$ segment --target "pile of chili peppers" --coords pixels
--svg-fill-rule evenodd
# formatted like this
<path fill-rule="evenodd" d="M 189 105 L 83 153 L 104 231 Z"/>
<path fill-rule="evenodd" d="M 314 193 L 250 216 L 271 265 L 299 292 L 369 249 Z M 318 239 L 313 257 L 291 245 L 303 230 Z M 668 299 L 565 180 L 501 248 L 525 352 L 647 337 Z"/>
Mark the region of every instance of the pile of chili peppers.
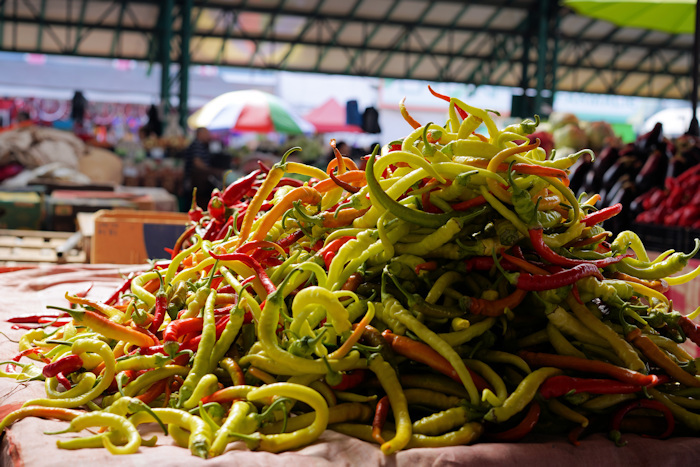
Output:
<path fill-rule="evenodd" d="M 411 447 L 465 445 L 479 440 L 516 441 L 531 433 L 567 433 L 574 445 L 588 433 L 603 432 L 621 444 L 627 431 L 660 438 L 700 431 L 700 380 L 697 362 L 686 347 L 700 343 L 700 327 L 673 307 L 664 294 L 670 286 L 693 280 L 700 272 L 681 273 L 700 246 L 690 253 L 668 251 L 651 260 L 637 234 L 627 230 L 613 237 L 601 224 L 620 211 L 620 206 L 597 208 L 598 194 L 576 197 L 568 187 L 568 170 L 583 153 L 546 158 L 544 150 L 527 141 L 539 122 L 526 121 L 499 130 L 488 112 L 436 93 L 450 105 L 446 125 L 417 123 L 401 103 L 402 114 L 413 129 L 408 136 L 374 151 L 363 170 L 338 152 L 326 171 L 287 160 L 289 153 L 271 168 L 264 166 L 213 195 L 206 212 L 193 207 L 190 227 L 173 248 L 172 257 L 129 279 L 110 297 L 65 295 L 71 306 L 47 316 L 18 318 L 14 322 L 32 327 L 21 340 L 19 354 L 4 376 L 45 380 L 46 398 L 31 400 L 1 423 L 3 429 L 27 415 L 70 420 L 67 432 L 101 426 L 99 434 L 58 440 L 60 448 L 103 447 L 116 454 L 132 453 L 155 441 L 142 439 L 137 426 L 154 421 L 197 457 L 214 457 L 228 450 L 253 449 L 276 452 L 308 446 L 327 428 L 379 444 L 386 456 Z"/>

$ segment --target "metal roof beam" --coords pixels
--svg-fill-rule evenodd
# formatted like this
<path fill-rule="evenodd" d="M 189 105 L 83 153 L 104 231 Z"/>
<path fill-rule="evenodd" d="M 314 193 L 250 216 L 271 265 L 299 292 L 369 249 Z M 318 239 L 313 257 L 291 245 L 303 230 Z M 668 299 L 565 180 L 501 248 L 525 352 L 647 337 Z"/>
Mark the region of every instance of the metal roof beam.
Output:
<path fill-rule="evenodd" d="M 280 0 L 276 11 L 269 15 L 270 17 L 268 22 L 263 33 L 263 37 L 274 37 L 274 27 L 276 24 L 280 9 L 283 9 L 286 2 L 286 0 Z M 260 41 L 256 41 L 253 53 L 251 55 L 250 59 L 248 63 L 248 67 L 254 67 L 254 61 L 259 51 Z"/>
<path fill-rule="evenodd" d="M 355 52 L 351 58 L 344 72 L 348 74 L 353 67 L 357 59 L 361 54 L 362 50 L 363 50 L 368 46 L 369 42 L 380 29 L 382 24 L 374 24 L 374 29 L 367 34 L 366 33 L 360 48 L 355 48 Z M 388 9 L 385 15 L 387 17 L 392 14 L 396 7 L 400 4 L 400 0 L 395 0 Z M 368 26 L 368 23 L 363 23 L 363 28 Z"/>
<path fill-rule="evenodd" d="M 290 41 L 290 46 L 288 51 L 279 63 L 278 68 L 284 69 L 287 61 L 292 53 L 295 43 Z M 306 34 L 311 27 L 312 23 L 311 21 L 307 21 L 304 25 L 303 29 L 298 35 L 299 38 Z M 324 0 L 318 0 L 314 7 L 314 12 L 319 12 Z"/>
<path fill-rule="evenodd" d="M 327 45 L 323 47 L 318 55 L 315 66 L 313 68 L 314 71 L 318 71 L 320 68 L 322 62 L 325 57 L 330 49 L 336 44 L 337 39 L 342 32 L 344 30 L 348 23 L 347 21 L 342 21 L 337 28 L 333 33 L 331 38 Z M 363 0 L 355 0 L 355 2 L 346 16 L 353 17 Z"/>
<path fill-rule="evenodd" d="M 484 24 L 485 29 L 489 27 L 491 23 L 495 20 L 500 13 L 501 12 L 497 10 L 488 18 Z M 499 37 L 500 42 L 494 45 L 494 51 L 502 46 L 505 48 L 508 38 L 509 37 L 504 35 Z M 528 28 L 523 26 L 529 22 L 529 16 L 526 16 L 521 22 L 516 29 L 517 32 L 523 30 L 527 33 Z M 477 73 L 481 68 L 477 66 L 466 79 L 465 82 L 470 82 L 475 79 Z M 518 49 L 517 45 L 509 54 L 506 54 L 507 59 L 512 59 Z M 461 54 L 469 44 L 469 40 L 466 40 L 459 52 Z M 493 61 L 496 55 L 492 52 Z M 499 65 L 504 61 L 500 60 Z"/>
<path fill-rule="evenodd" d="M 442 39 L 448 31 L 452 31 L 457 23 L 469 8 L 470 4 L 464 4 L 457 14 L 453 18 L 451 22 L 443 28 L 433 40 L 426 48 L 426 55 L 434 57 L 432 54 L 434 48 Z M 414 62 L 413 66 L 407 71 L 408 76 L 411 76 L 421 63 L 426 56 L 424 55 Z M 488 27 L 490 20 L 483 26 Z"/>
<path fill-rule="evenodd" d="M 389 47 L 389 50 L 396 50 L 403 45 L 403 43 L 409 39 L 410 35 L 414 32 L 414 28 L 422 25 L 426 13 L 432 6 L 430 1 L 423 10 L 418 16 L 419 20 L 418 22 L 412 24 L 404 29 L 405 34 L 400 37 L 394 44 Z M 395 52 L 387 52 L 385 58 L 381 64 L 375 69 L 374 74 L 376 76 L 380 76 L 382 72 Z M 408 59 L 408 54 L 406 53 L 407 61 Z"/>
<path fill-rule="evenodd" d="M 110 56 L 115 56 L 121 34 L 121 28 L 123 24 L 123 20 L 125 12 L 127 8 L 127 2 L 124 0 L 122 0 L 116 27 L 114 31 L 113 40 L 112 40 Z"/>

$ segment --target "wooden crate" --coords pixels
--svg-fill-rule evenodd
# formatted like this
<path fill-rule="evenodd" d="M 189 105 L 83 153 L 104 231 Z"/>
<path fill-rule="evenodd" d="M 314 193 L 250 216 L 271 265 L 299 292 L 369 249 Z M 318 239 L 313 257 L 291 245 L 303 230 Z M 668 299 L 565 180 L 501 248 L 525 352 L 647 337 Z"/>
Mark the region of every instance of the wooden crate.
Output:
<path fill-rule="evenodd" d="M 53 264 L 72 263 L 86 263 L 86 254 L 82 250 L 81 233 L 24 230 L 14 230 L 0 229 L 0 265 L 10 265 L 28 263 L 49 263 Z"/>

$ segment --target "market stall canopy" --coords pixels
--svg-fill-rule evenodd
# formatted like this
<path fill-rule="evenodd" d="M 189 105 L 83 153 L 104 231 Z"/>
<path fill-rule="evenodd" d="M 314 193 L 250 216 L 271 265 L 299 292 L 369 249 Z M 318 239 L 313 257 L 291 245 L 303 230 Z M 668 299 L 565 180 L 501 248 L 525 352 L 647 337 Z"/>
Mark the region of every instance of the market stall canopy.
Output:
<path fill-rule="evenodd" d="M 356 133 L 364 131 L 359 125 L 347 124 L 346 107 L 337 102 L 334 98 L 330 98 L 323 104 L 307 113 L 304 117 L 307 121 L 314 125 L 318 133 L 339 132 L 351 132 Z"/>
<path fill-rule="evenodd" d="M 316 132 L 314 126 L 297 114 L 286 102 L 271 94 L 256 90 L 245 90 L 226 93 L 213 99 L 191 115 L 188 119 L 188 126 L 192 129 L 203 127 L 213 130 L 227 130 L 242 132 L 299 134 Z"/>
<path fill-rule="evenodd" d="M 696 0 L 564 0 L 563 4 L 573 9 L 580 14 L 609 21 L 620 27 L 639 28 L 661 31 L 671 34 L 687 34 L 695 32 L 695 16 Z"/>
<path fill-rule="evenodd" d="M 696 136 L 700 136 L 697 117 L 698 91 L 698 57 L 700 42 L 700 29 L 697 25 L 698 17 L 697 12 L 699 7 L 697 0 L 563 0 L 563 4 L 573 9 L 580 14 L 608 21 L 620 27 L 638 28 L 656 31 L 661 31 L 671 34 L 694 34 L 693 60 L 689 75 L 692 77 L 692 86 L 690 94 L 692 117 L 688 132 Z"/>

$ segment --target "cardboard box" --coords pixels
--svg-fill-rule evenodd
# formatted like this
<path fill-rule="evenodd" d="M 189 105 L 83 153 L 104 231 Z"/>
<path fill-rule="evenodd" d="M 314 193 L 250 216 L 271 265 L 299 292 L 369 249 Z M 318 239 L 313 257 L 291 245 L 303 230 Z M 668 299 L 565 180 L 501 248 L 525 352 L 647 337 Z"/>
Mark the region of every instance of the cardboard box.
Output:
<path fill-rule="evenodd" d="M 82 212 L 95 212 L 105 209 L 133 209 L 150 210 L 154 209 L 154 202 L 149 196 L 127 193 L 119 193 L 112 191 L 74 190 L 54 190 L 51 194 L 48 201 L 49 207 L 49 226 L 52 230 L 61 231 L 76 231 L 76 214 Z"/>
<path fill-rule="evenodd" d="M 45 215 L 45 209 L 42 195 L 35 192 L 6 192 L 4 191 L 0 193 L 0 228 L 5 229 L 12 229 L 37 230 L 41 229 Z"/>
<path fill-rule="evenodd" d="M 169 258 L 169 254 L 164 249 L 173 247 L 176 241 L 187 227 L 188 215 L 184 213 L 114 209 L 97 211 L 94 216 L 94 230 L 91 241 L 90 250 L 90 263 L 140 264 L 150 259 Z"/>

